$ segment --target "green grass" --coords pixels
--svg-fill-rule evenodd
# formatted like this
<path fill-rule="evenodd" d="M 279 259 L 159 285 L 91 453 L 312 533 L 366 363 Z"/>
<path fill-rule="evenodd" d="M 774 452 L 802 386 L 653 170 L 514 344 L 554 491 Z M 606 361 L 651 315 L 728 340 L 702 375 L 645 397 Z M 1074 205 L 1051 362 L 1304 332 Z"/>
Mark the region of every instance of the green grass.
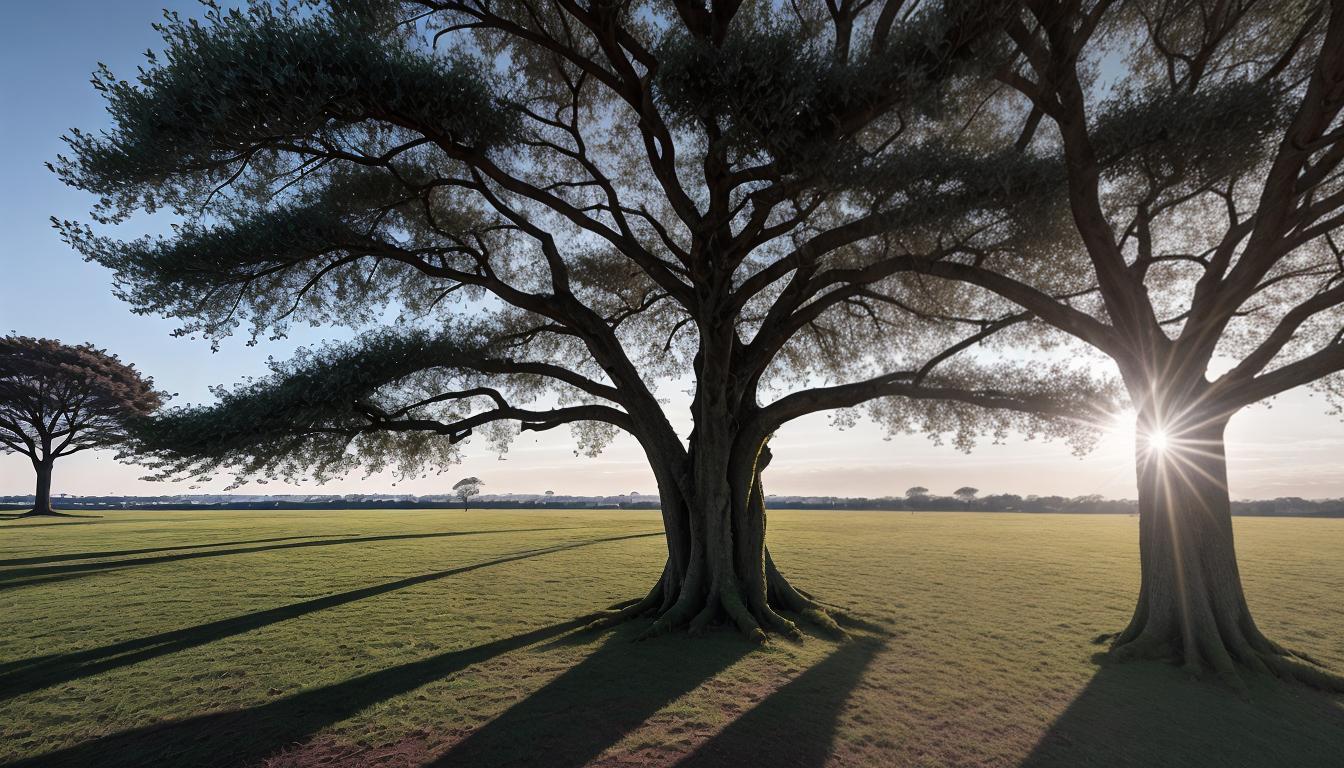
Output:
<path fill-rule="evenodd" d="M 753 648 L 727 630 L 631 644 L 636 625 L 600 634 L 575 631 L 575 617 L 644 592 L 661 566 L 662 541 L 656 512 L 415 511 L 125 512 L 94 520 L 0 522 L 0 764 L 73 766 L 352 765 L 1035 766 L 1340 765 L 1344 749 L 1344 700 L 1269 681 L 1253 681 L 1251 702 L 1162 664 L 1100 664 L 1089 638 L 1125 623 L 1137 589 L 1136 519 L 1124 517 L 818 512 L 771 512 L 770 540 L 776 559 L 797 584 L 877 625 L 846 644 L 814 637 Z M 1344 671 L 1344 520 L 1237 519 L 1240 562 L 1251 605 L 1267 634 Z"/>

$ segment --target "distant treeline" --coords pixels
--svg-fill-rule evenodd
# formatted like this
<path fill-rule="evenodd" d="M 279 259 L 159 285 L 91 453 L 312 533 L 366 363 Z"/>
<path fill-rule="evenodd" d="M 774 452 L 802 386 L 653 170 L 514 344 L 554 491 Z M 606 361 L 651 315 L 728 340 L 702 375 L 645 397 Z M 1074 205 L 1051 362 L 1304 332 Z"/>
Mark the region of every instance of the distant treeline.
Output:
<path fill-rule="evenodd" d="M 1096 495 L 1074 497 L 997 494 L 968 500 L 952 497 L 928 495 L 911 497 L 847 498 L 767 499 L 767 507 L 774 509 L 829 509 L 907 511 L 959 511 L 1100 514 L 1138 514 L 1138 501 L 1130 499 L 1109 499 Z M 1295 497 L 1281 497 L 1267 500 L 1231 501 L 1232 514 L 1240 516 L 1281 516 L 1344 517 L 1344 499 L 1311 500 Z"/>
<path fill-rule="evenodd" d="M 852 498 L 848 497 L 768 497 L 767 508 L 774 509 L 914 511 L 959 511 L 1098 514 L 1137 514 L 1137 501 L 1125 499 L 1107 499 L 1097 495 L 1075 497 L 996 494 L 972 499 L 931 495 L 907 497 Z M 211 510 L 306 509 L 441 509 L 461 506 L 442 499 L 355 499 L 295 500 L 195 501 L 171 497 L 68 497 L 54 501 L 57 508 L 74 510 L 123 509 L 135 510 L 181 508 Z M 1344 517 L 1344 499 L 1311 500 L 1295 497 L 1282 497 L 1268 500 L 1232 501 L 1232 514 L 1242 516 Z M 570 499 L 560 500 L 531 499 L 527 500 L 485 499 L 471 503 L 474 508 L 505 509 L 623 509 L 656 510 L 659 503 L 650 500 L 616 501 L 611 496 L 597 500 Z M 21 510 L 32 504 L 33 496 L 0 496 L 0 509 Z"/>

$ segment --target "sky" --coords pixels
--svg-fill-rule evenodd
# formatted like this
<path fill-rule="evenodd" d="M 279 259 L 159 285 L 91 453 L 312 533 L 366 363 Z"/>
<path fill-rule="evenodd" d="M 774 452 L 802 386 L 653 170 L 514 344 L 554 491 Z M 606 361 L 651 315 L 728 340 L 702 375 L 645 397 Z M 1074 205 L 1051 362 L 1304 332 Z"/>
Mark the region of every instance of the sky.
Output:
<path fill-rule="evenodd" d="M 97 344 L 136 364 L 179 404 L 209 400 L 208 386 L 263 373 L 268 356 L 287 359 L 296 347 L 349 335 L 334 329 L 296 329 L 289 339 L 246 347 L 242 339 L 229 339 L 214 353 L 206 341 L 171 337 L 172 321 L 136 315 L 112 295 L 110 272 L 85 261 L 61 242 L 49 223 L 50 216 L 86 220 L 91 198 L 64 186 L 42 165 L 64 149 L 58 137 L 73 127 L 94 131 L 106 123 L 106 113 L 88 78 L 99 61 L 127 79 L 159 39 L 150 26 L 166 7 L 199 15 L 196 2 L 72 0 L 65 3 L 6 3 L 0 36 L 0 216 L 0 331 Z M 790 423 L 771 443 L 775 459 L 766 478 L 767 492 L 786 495 L 886 496 L 919 484 L 942 494 L 968 484 L 989 492 L 1134 497 L 1133 433 L 1119 427 L 1086 456 L 1076 457 L 1066 445 L 1013 438 L 1000 445 L 982 444 L 969 455 L 916 434 L 884 439 L 883 430 L 868 422 L 840 432 L 830 427 L 824 414 Z M 643 456 L 632 439 L 619 439 L 599 458 L 578 457 L 566 432 L 560 430 L 523 435 L 501 460 L 482 442 L 467 445 L 463 462 L 429 478 L 398 482 L 392 475 L 354 475 L 322 485 L 248 484 L 236 492 L 358 493 L 362 492 L 445 493 L 459 477 L 479 476 L 490 493 L 610 494 L 657 491 Z M 1233 498 L 1344 497 L 1344 423 L 1329 414 L 1321 397 L 1299 390 L 1235 416 L 1228 433 L 1229 473 Z M 142 468 L 117 463 L 110 453 L 84 452 L 57 463 L 53 491 L 74 494 L 156 494 L 224 491 L 226 480 L 205 484 L 145 482 Z M 33 475 L 26 457 L 0 455 L 0 495 L 32 493 Z M 117 235 L 130 236 L 161 230 L 163 221 L 137 218 L 118 228 Z M 686 397 L 670 403 L 674 424 L 686 431 Z"/>

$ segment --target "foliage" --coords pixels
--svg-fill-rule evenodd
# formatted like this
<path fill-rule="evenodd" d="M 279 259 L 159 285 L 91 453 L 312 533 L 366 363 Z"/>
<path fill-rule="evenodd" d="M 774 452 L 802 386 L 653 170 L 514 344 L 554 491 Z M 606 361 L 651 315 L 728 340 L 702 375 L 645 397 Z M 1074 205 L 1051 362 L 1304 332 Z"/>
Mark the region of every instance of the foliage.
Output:
<path fill-rule="evenodd" d="M 465 506 L 471 497 L 478 495 L 481 491 L 484 483 L 478 478 L 473 476 L 462 479 L 453 485 L 453 490 Z"/>
<path fill-rule="evenodd" d="M 68 242 L 115 273 L 119 295 L 141 312 L 175 317 L 182 332 L 217 339 L 250 322 L 252 335 L 283 335 L 291 322 L 378 327 L 394 312 L 410 332 L 405 344 L 376 331 L 363 346 L 312 350 L 264 380 L 219 393 L 217 405 L 178 410 L 143 431 L 138 449 L 158 455 L 160 472 L 316 475 L 401 463 L 406 473 L 453 460 L 452 442 L 480 425 L 519 420 L 535 429 L 571 424 L 581 452 L 597 452 L 620 428 L 631 432 L 676 476 L 693 451 L 672 429 L 655 389 L 665 380 L 694 370 L 699 403 L 738 402 L 745 446 L 803 414 L 907 397 L 870 411 L 891 428 L 953 433 L 964 448 L 978 435 L 1019 429 L 1086 440 L 1106 385 L 1086 372 L 981 366 L 972 349 L 1035 345 L 1040 323 L 992 297 L 900 276 L 904 259 L 919 254 L 955 259 L 1047 238 L 1041 219 L 1063 192 L 1056 170 L 998 140 L 994 114 L 976 109 L 1009 47 L 993 34 L 1009 4 L 922 2 L 905 14 L 826 21 L 821 7 L 716 9 L 712 21 L 635 8 L 401 3 L 253 4 L 243 11 L 208 10 L 201 22 L 170 13 L 159 27 L 165 43 L 133 82 L 98 73 L 113 125 L 100 135 L 74 131 L 54 169 L 66 183 L 100 195 L 95 222 L 117 222 L 133 211 L 169 206 L 182 218 L 168 237 L 122 240 L 80 222 L 56 222 Z M 415 349 L 423 334 L 467 335 L 474 350 L 446 365 L 418 352 L 390 369 L 383 349 Z M 308 390 L 332 398 L 330 409 L 302 396 Z M 559 399 L 556 408 L 528 408 L 546 395 Z M 473 315 L 468 332 L 445 315 Z M 426 405 L 401 396 L 409 383 Z M 502 446 L 509 437 L 498 427 L 488 436 Z M 731 343 L 709 332 L 729 328 Z"/>
<path fill-rule="evenodd" d="M 35 465 L 85 450 L 111 446 L 125 440 L 127 424 L 140 421 L 161 406 L 162 394 L 154 390 L 152 379 L 142 377 L 132 365 L 123 363 L 114 355 L 88 344 L 66 345 L 54 340 L 10 335 L 0 339 L 0 451 L 27 455 Z"/>

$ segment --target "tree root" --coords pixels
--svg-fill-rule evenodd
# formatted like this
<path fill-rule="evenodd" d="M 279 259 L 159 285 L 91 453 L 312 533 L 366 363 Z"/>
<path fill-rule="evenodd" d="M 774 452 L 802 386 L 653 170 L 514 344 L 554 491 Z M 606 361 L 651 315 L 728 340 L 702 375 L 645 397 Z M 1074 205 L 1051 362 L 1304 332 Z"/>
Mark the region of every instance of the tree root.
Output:
<path fill-rule="evenodd" d="M 596 630 L 608 628 L 632 619 L 647 615 L 653 612 L 662 601 L 663 591 L 663 583 L 661 579 L 645 597 L 619 602 L 609 607 L 608 611 L 601 613 L 583 628 L 587 630 Z"/>
<path fill-rule="evenodd" d="M 1249 698 L 1249 690 L 1243 675 L 1247 672 L 1302 684 L 1315 689 L 1335 693 L 1344 693 L 1344 676 L 1331 672 L 1309 655 L 1292 651 L 1271 641 L 1257 631 L 1249 633 L 1237 632 L 1201 638 L 1189 653 L 1179 642 L 1142 633 L 1121 641 L 1130 632 L 1097 636 L 1094 643 L 1112 642 L 1108 655 L 1117 661 L 1157 660 L 1182 663 L 1182 668 L 1195 677 L 1202 678 L 1209 669 L 1242 698 Z"/>
<path fill-rule="evenodd" d="M 654 638 L 684 628 L 693 636 L 701 634 L 713 623 L 726 619 L 747 638 L 755 642 L 765 642 L 771 633 L 799 642 L 806 636 L 798 623 L 782 614 L 781 610 L 796 614 L 801 619 L 834 639 L 845 640 L 851 636 L 839 623 L 853 621 L 856 626 L 863 626 L 864 622 L 851 619 L 837 610 L 804 598 L 779 606 L 769 605 L 754 611 L 733 595 L 704 595 L 698 600 L 686 595 L 679 596 L 669 609 L 659 612 L 665 597 L 661 581 L 645 598 L 617 602 L 585 626 L 585 630 L 602 630 L 630 621 L 652 618 L 652 622 L 636 637 L 636 641 Z"/>

